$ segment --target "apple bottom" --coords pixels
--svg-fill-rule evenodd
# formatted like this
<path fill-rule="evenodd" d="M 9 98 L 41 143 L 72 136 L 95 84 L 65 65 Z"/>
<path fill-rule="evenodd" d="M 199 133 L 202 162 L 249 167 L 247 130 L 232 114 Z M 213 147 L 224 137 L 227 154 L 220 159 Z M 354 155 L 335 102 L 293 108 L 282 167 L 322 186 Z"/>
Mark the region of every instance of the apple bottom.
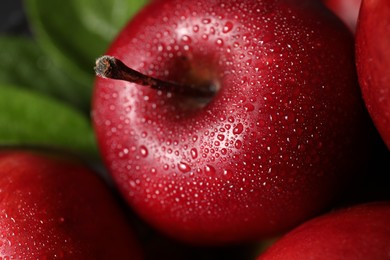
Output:
<path fill-rule="evenodd" d="M 259 183 L 257 188 L 244 187 L 229 176 L 224 178 L 215 176 L 205 178 L 184 176 L 172 178 L 166 176 L 138 178 L 136 177 L 124 180 L 122 175 L 116 176 L 120 181 L 120 190 L 131 206 L 145 220 L 155 228 L 174 238 L 191 244 L 206 245 L 223 245 L 257 241 L 274 237 L 278 235 L 327 209 L 338 195 L 340 190 L 333 185 L 326 185 L 330 181 L 325 178 L 318 180 L 316 177 L 309 181 L 313 186 L 317 187 L 316 191 L 290 179 L 288 188 L 281 188 L 266 182 Z M 237 174 L 241 181 L 244 175 Z M 183 191 L 180 195 L 175 191 Z M 298 186 L 305 187 L 299 190 Z M 333 191 L 330 197 L 329 190 Z M 340 187 L 344 185 L 340 182 Z"/>

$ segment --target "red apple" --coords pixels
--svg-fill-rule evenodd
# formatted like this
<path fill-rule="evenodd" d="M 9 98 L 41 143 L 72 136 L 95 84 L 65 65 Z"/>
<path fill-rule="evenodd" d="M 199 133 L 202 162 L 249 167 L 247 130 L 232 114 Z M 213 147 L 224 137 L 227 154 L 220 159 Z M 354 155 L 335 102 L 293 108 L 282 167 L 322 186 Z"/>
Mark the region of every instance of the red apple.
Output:
<path fill-rule="evenodd" d="M 269 248 L 258 260 L 297 259 L 314 259 L 318 260 L 341 259 L 347 260 L 385 259 L 389 259 L 390 255 L 390 202 L 383 202 L 381 203 L 375 203 L 363 204 L 330 213 L 326 215 L 310 220 L 287 234 Z"/>
<path fill-rule="evenodd" d="M 323 0 L 323 1 L 327 7 L 335 13 L 348 27 L 352 32 L 355 32 L 360 7 L 362 0 Z"/>
<path fill-rule="evenodd" d="M 360 11 L 356 35 L 356 59 L 359 81 L 367 108 L 377 128 L 388 148 L 390 149 L 390 54 L 390 1 L 386 0 L 364 0 Z"/>
<path fill-rule="evenodd" d="M 26 151 L 2 150 L 0 156 L 0 259 L 140 259 L 140 252 L 129 226 L 109 191 L 102 181 L 84 165 L 73 158 L 61 157 L 46 153 Z"/>
<path fill-rule="evenodd" d="M 364 161 L 366 120 L 355 71 L 352 35 L 342 23 L 318 1 L 306 0 L 245 1 L 165 0 L 151 3 L 125 27 L 108 51 L 108 55 L 98 60 L 96 70 L 100 76 L 135 81 L 139 84 L 118 80 L 98 78 L 95 87 L 92 116 L 99 144 L 105 163 L 127 201 L 140 215 L 155 227 L 170 235 L 188 242 L 207 244 L 231 243 L 268 237 L 296 225 L 327 207 L 349 178 L 356 178 Z M 153 78 L 142 76 L 136 70 Z"/>

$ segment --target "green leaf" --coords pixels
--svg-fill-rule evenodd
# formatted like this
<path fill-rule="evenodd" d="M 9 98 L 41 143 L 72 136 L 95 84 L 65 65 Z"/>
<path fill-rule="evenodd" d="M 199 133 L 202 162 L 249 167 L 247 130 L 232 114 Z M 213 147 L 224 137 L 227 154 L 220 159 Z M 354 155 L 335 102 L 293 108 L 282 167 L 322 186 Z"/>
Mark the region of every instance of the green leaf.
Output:
<path fill-rule="evenodd" d="M 94 134 L 89 120 L 77 111 L 48 97 L 29 91 L 5 85 L 0 85 L 0 145 L 14 145 L 23 146 L 25 145 L 42 146 L 65 149 L 91 156 L 97 158 L 97 149 Z"/>
<path fill-rule="evenodd" d="M 84 26 L 90 31 L 101 37 L 106 43 L 106 45 L 109 44 L 118 32 L 131 17 L 148 2 L 145 0 L 113 0 L 109 1 L 103 0 L 89 0 L 77 1 L 72 1 L 79 16 L 83 22 Z"/>
<path fill-rule="evenodd" d="M 81 85 L 57 66 L 51 60 L 34 40 L 28 38 L 6 37 L 0 37 L 0 83 L 4 83 L 29 88 L 34 90 L 54 97 L 71 104 L 84 111 L 88 111 L 90 107 L 90 102 L 92 86 L 85 86 Z"/>
<path fill-rule="evenodd" d="M 93 68 L 95 59 L 104 53 L 115 36 L 135 12 L 136 13 L 148 0 L 43 0 L 26 0 L 27 11 L 38 41 L 42 44 L 43 48 L 51 54 L 55 61 L 66 69 L 80 82 L 85 85 L 92 84 L 93 78 Z"/>

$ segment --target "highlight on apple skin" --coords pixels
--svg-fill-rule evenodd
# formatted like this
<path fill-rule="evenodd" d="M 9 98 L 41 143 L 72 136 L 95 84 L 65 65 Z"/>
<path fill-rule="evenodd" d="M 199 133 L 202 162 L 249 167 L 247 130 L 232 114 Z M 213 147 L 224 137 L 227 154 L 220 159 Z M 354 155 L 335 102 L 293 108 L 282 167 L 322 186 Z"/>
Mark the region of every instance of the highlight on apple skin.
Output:
<path fill-rule="evenodd" d="M 351 31 L 351 32 L 355 33 L 356 29 L 356 26 L 359 14 L 359 10 L 361 5 L 362 0 L 323 0 L 323 1 L 327 7 L 335 13 L 346 25 Z"/>
<path fill-rule="evenodd" d="M 367 117 L 357 81 L 354 59 L 352 33 L 319 1 L 305 0 L 243 1 L 197 1 L 168 0 L 152 2 L 125 26 L 107 52 L 103 62 L 121 60 L 121 78 L 129 78 L 123 72 L 130 68 L 143 75 L 178 85 L 182 91 L 156 89 L 122 80 L 97 77 L 94 90 L 92 116 L 95 130 L 103 159 L 125 199 L 138 214 L 155 228 L 182 241 L 198 244 L 219 244 L 236 243 L 270 237 L 285 231 L 326 209 L 337 196 L 362 172 L 369 153 L 366 144 L 369 138 Z M 186 89 L 213 89 L 214 95 L 208 98 L 186 94 Z M 99 67 L 101 73 L 107 67 Z"/>
<path fill-rule="evenodd" d="M 387 146 L 390 150 L 390 72 L 389 74 L 390 62 L 390 34 L 390 1 L 384 0 L 363 0 L 359 16 L 356 35 L 356 61 L 359 81 L 365 103 L 373 121 Z"/>
<path fill-rule="evenodd" d="M 51 151 L 20 149 L 3 149 L 0 154 L 0 259 L 141 259 L 141 251 L 132 230 L 117 203 L 103 181 L 85 165 L 72 156 Z"/>

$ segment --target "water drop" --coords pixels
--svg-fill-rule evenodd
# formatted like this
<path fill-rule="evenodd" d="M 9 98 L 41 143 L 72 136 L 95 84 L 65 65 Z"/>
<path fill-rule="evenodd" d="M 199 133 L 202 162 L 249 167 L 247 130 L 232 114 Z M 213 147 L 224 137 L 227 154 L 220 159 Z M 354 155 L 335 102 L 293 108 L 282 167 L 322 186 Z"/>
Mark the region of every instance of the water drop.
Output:
<path fill-rule="evenodd" d="M 191 44 L 192 39 L 187 35 L 183 35 L 181 39 L 183 43 L 189 44 L 190 42 Z"/>
<path fill-rule="evenodd" d="M 223 134 L 218 134 L 217 137 L 218 140 L 223 141 L 225 137 Z"/>
<path fill-rule="evenodd" d="M 216 45 L 220 47 L 222 47 L 224 43 L 222 39 L 220 38 L 219 37 L 216 41 Z"/>
<path fill-rule="evenodd" d="M 180 162 L 178 165 L 178 169 L 182 172 L 185 173 L 190 171 L 191 169 L 191 168 L 188 164 L 184 162 Z"/>
<path fill-rule="evenodd" d="M 207 164 L 204 168 L 204 170 L 206 174 L 211 175 L 215 174 L 215 168 L 212 166 Z"/>
<path fill-rule="evenodd" d="M 253 105 L 249 103 L 248 103 L 243 106 L 246 112 L 250 112 L 254 110 L 254 105 Z"/>
<path fill-rule="evenodd" d="M 244 127 L 242 123 L 238 123 L 234 129 L 233 130 L 233 134 L 239 134 L 243 132 Z"/>
<path fill-rule="evenodd" d="M 236 140 L 235 144 L 234 145 L 236 149 L 240 149 L 242 146 L 242 141 L 240 140 Z"/>
<path fill-rule="evenodd" d="M 203 18 L 205 19 L 202 19 L 202 23 L 204 24 L 208 24 L 211 23 L 211 19 L 207 18 Z"/>
<path fill-rule="evenodd" d="M 193 31 L 196 32 L 200 31 L 199 30 L 199 26 L 198 25 L 194 25 L 193 27 Z"/>
<path fill-rule="evenodd" d="M 130 186 L 133 188 L 137 187 L 136 186 L 136 182 L 135 182 L 131 180 L 132 181 L 129 181 Z"/>
<path fill-rule="evenodd" d="M 229 22 L 226 22 L 224 26 L 222 31 L 223 33 L 227 33 L 233 29 L 233 23 L 228 21 Z"/>
<path fill-rule="evenodd" d="M 223 175 L 226 177 L 230 178 L 232 175 L 232 171 L 228 169 L 224 169 L 223 171 Z"/>
<path fill-rule="evenodd" d="M 148 151 L 146 147 L 142 145 L 140 147 L 140 152 L 142 157 L 147 157 L 148 153 Z"/>
<path fill-rule="evenodd" d="M 287 122 L 292 123 L 295 121 L 295 114 L 292 112 L 288 112 L 286 116 L 285 114 L 285 117 L 284 117 Z"/>
<path fill-rule="evenodd" d="M 164 45 L 160 43 L 157 47 L 158 52 L 162 52 L 163 51 L 165 46 Z"/>
<path fill-rule="evenodd" d="M 198 156 L 198 152 L 196 148 L 192 148 L 190 152 L 191 153 L 191 157 L 194 159 L 196 159 Z"/>

